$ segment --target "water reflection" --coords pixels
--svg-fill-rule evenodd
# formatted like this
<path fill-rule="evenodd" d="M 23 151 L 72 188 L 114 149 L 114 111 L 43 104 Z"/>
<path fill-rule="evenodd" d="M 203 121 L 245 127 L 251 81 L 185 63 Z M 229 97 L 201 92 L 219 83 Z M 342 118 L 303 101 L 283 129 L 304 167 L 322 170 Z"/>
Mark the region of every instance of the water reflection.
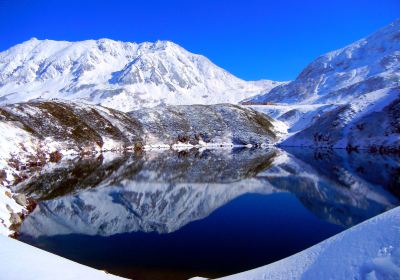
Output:
<path fill-rule="evenodd" d="M 316 150 L 310 149 L 288 148 L 287 150 L 292 156 L 283 162 L 273 167 L 279 170 L 277 174 L 271 175 L 271 169 L 264 176 L 275 188 L 288 191 L 296 195 L 303 204 L 317 216 L 330 222 L 348 227 L 355 225 L 365 220 L 390 209 L 399 204 L 399 198 L 400 180 L 399 182 L 400 167 L 399 158 L 371 154 L 364 152 L 348 154 L 345 150 Z"/>
<path fill-rule="evenodd" d="M 16 188 L 35 197 L 39 202 L 37 207 L 21 226 L 21 240 L 80 262 L 125 276 L 138 279 L 183 279 L 200 274 L 213 277 L 248 269 L 274 261 L 304 249 L 344 229 L 387 210 L 399 204 L 399 177 L 400 167 L 398 158 L 358 153 L 350 155 L 342 151 L 291 149 L 287 152 L 275 148 L 267 149 L 205 150 L 149 152 L 138 154 L 117 154 L 107 153 L 99 157 L 65 160 L 60 163 L 50 165 Z"/>
<path fill-rule="evenodd" d="M 82 159 L 55 166 L 51 173 L 47 170 L 19 186 L 19 190 L 29 194 L 41 201 L 33 213 L 26 219 L 21 228 L 21 232 L 36 236 L 75 233 L 110 235 L 119 233 L 137 231 L 165 233 L 175 231 L 190 222 L 208 216 L 211 212 L 234 198 L 247 193 L 270 193 L 274 191 L 272 186 L 256 179 L 258 173 L 269 168 L 277 154 L 277 150 L 257 150 L 244 149 L 227 152 L 223 150 L 189 151 L 181 152 L 171 151 L 124 155 L 120 157 L 109 153 L 107 160 L 103 157 Z"/>

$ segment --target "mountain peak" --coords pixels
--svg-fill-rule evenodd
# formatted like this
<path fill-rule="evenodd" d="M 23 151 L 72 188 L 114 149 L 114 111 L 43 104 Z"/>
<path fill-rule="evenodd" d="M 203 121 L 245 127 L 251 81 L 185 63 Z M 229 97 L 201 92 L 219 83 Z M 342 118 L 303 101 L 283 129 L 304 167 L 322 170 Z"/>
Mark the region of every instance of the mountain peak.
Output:
<path fill-rule="evenodd" d="M 25 42 L 35 42 L 39 41 L 39 39 L 35 37 L 33 37 L 28 40 Z"/>

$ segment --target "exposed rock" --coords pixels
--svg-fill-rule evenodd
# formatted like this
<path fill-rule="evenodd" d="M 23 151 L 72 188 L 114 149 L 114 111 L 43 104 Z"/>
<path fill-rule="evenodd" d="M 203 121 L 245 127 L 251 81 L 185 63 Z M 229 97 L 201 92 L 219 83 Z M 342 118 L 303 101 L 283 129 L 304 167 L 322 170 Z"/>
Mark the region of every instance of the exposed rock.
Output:
<path fill-rule="evenodd" d="M 19 214 L 15 213 L 11 213 L 10 216 L 10 221 L 12 225 L 18 225 L 22 223 L 22 220 Z"/>
<path fill-rule="evenodd" d="M 21 193 L 17 193 L 19 194 L 14 194 L 12 197 L 16 202 L 17 203 L 22 206 L 25 207 L 27 207 L 28 203 L 27 197 L 23 194 Z"/>

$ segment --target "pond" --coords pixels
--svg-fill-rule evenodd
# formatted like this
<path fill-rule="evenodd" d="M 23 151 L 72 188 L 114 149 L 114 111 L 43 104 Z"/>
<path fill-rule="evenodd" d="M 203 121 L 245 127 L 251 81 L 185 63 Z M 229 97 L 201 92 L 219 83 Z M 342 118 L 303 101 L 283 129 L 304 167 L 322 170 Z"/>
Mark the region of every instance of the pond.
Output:
<path fill-rule="evenodd" d="M 18 190 L 34 197 L 38 202 L 37 207 L 24 221 L 20 229 L 19 240 L 86 265 L 100 269 L 122 276 L 139 280 L 187 279 L 194 276 L 200 276 L 213 278 L 243 271 L 273 262 L 305 249 L 367 219 L 400 205 L 400 158 L 362 153 L 349 154 L 342 150 L 281 149 L 272 148 L 268 149 L 232 149 L 175 151 L 171 150 L 136 153 L 105 153 L 99 156 L 71 159 L 48 165 L 18 186 Z"/>

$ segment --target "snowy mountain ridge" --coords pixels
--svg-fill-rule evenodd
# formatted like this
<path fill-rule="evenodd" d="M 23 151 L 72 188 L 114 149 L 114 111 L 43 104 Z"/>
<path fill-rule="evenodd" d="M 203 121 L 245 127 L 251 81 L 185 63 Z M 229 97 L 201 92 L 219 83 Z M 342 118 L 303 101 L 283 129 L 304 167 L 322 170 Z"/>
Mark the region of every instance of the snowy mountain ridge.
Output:
<path fill-rule="evenodd" d="M 186 104 L 236 103 L 244 99 L 269 90 L 281 83 L 267 80 L 251 82 L 244 81 L 232 75 L 214 64 L 204 56 L 190 53 L 178 45 L 168 41 L 146 42 L 140 44 L 103 39 L 75 42 L 44 40 L 34 38 L 0 53 L 0 104 L 12 103 L 41 98 L 47 99 L 56 98 L 75 100 L 82 100 L 124 111 L 128 111 L 143 107 L 151 107 L 162 103 L 179 105 Z"/>
<path fill-rule="evenodd" d="M 308 65 L 299 75 L 294 81 L 275 88 L 253 99 L 254 102 L 268 102 L 294 104 L 304 104 L 347 103 L 354 99 L 359 97 L 366 93 L 389 87 L 395 87 L 400 85 L 400 18 L 390 24 L 367 37 L 357 41 L 343 48 L 330 52 L 319 57 Z"/>

